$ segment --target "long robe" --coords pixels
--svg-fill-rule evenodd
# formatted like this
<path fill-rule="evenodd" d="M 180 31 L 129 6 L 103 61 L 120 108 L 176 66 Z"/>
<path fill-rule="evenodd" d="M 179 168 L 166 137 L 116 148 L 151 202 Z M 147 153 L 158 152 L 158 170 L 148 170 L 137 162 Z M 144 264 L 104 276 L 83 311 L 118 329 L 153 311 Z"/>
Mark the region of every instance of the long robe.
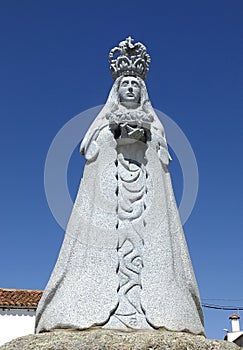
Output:
<path fill-rule="evenodd" d="M 96 326 L 111 328 L 157 329 L 162 328 L 178 331 L 187 331 L 197 334 L 204 334 L 203 318 L 198 290 L 175 200 L 167 164 L 169 157 L 162 127 L 156 119 L 142 137 L 145 128 L 141 127 L 132 135 L 116 135 L 108 123 L 98 121 L 87 132 L 85 153 L 87 160 L 82 179 L 67 228 L 63 244 L 57 262 L 38 307 L 36 321 L 36 331 L 40 332 L 58 328 L 68 328 L 87 329 Z"/>

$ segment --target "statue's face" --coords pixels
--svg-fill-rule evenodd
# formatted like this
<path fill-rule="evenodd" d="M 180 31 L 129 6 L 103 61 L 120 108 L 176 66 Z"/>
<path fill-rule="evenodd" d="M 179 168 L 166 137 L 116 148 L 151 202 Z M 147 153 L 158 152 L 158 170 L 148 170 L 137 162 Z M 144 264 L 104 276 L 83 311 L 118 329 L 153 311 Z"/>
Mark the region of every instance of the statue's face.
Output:
<path fill-rule="evenodd" d="M 130 102 L 135 103 L 139 103 L 141 92 L 141 88 L 139 82 L 139 81 L 136 77 L 128 76 L 122 78 L 118 91 L 119 98 L 121 103 L 128 103 Z"/>

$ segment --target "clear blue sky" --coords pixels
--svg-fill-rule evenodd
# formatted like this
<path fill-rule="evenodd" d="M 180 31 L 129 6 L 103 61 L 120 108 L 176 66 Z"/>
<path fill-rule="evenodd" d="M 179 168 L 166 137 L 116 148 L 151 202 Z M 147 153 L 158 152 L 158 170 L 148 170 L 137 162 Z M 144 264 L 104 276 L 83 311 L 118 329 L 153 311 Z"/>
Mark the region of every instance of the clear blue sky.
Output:
<path fill-rule="evenodd" d="M 243 176 L 242 153 L 242 134 L 243 122 L 241 97 L 243 44 L 241 40 L 243 29 L 243 1 L 139 1 L 106 2 L 58 1 L 2 0 L 0 6 L 0 64 L 1 166 L 1 221 L 0 288 L 44 289 L 58 254 L 64 233 L 55 221 L 46 202 L 43 181 L 44 162 L 50 143 L 60 128 L 70 119 L 86 109 L 104 103 L 112 83 L 107 58 L 109 50 L 130 34 L 138 41 L 145 43 L 152 58 L 151 66 L 147 81 L 148 90 L 154 107 L 169 115 L 182 129 L 193 147 L 198 164 L 200 180 L 198 198 L 192 214 L 184 228 L 202 299 L 231 299 L 208 301 L 216 304 L 243 306 L 243 256 L 242 252 L 243 232 L 242 180 Z M 206 330 L 209 338 L 224 338 L 223 328 L 229 328 L 228 317 L 231 312 L 204 309 Z M 83 160 L 76 150 L 71 159 L 68 174 L 68 181 L 71 193 L 74 198 L 82 171 Z M 177 199 L 179 203 L 182 191 L 182 176 L 176 157 L 170 166 Z"/>

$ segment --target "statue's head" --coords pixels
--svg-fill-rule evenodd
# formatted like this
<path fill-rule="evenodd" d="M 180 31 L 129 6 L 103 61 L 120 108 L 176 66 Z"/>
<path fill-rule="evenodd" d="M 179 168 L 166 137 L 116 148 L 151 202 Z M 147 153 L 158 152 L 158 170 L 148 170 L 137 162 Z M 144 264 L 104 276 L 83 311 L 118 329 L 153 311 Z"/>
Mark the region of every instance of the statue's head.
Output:
<path fill-rule="evenodd" d="M 119 102 L 125 106 L 129 108 L 130 107 L 135 107 L 140 104 L 141 92 L 141 87 L 140 82 L 136 77 L 132 76 L 123 76 L 119 83 L 118 90 L 118 92 Z"/>
<path fill-rule="evenodd" d="M 128 109 L 133 109 L 141 107 L 142 108 L 149 103 L 149 99 L 145 83 L 141 78 L 137 76 L 138 77 L 127 75 L 129 76 L 121 76 L 116 79 L 113 85 L 107 100 L 107 105 L 105 106 L 109 109 L 116 110 L 119 105 L 127 108 Z"/>
<path fill-rule="evenodd" d="M 113 86 L 110 93 L 107 101 L 109 106 L 113 109 L 117 109 L 120 104 L 128 109 L 137 108 L 141 106 L 142 109 L 149 100 L 144 80 L 145 80 L 149 69 L 150 57 L 146 51 L 146 47 L 142 44 L 140 42 L 133 44 L 133 39 L 129 37 L 124 41 L 120 42 L 118 47 L 113 48 L 110 52 L 109 56 L 110 64 L 110 69 L 114 82 Z"/>

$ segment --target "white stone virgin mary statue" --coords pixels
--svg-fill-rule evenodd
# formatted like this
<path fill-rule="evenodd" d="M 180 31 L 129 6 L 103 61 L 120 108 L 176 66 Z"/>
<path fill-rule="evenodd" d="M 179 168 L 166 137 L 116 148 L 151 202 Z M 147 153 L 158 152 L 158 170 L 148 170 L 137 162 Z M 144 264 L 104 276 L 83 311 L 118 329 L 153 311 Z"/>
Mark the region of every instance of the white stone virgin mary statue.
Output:
<path fill-rule="evenodd" d="M 151 106 L 144 81 L 149 68 L 150 58 L 144 46 L 140 43 L 133 44 L 133 40 L 129 37 L 110 52 L 111 73 L 115 80 L 107 101 L 105 105 L 88 130 L 81 144 L 81 152 L 87 158 L 82 179 L 67 228 L 63 244 L 57 262 L 38 307 L 36 321 L 36 332 L 67 328 L 84 330 L 95 327 L 115 329 L 166 329 L 174 331 L 186 331 L 196 334 L 204 334 L 203 319 L 199 294 L 173 192 L 168 165 L 170 160 L 163 126 Z"/>

